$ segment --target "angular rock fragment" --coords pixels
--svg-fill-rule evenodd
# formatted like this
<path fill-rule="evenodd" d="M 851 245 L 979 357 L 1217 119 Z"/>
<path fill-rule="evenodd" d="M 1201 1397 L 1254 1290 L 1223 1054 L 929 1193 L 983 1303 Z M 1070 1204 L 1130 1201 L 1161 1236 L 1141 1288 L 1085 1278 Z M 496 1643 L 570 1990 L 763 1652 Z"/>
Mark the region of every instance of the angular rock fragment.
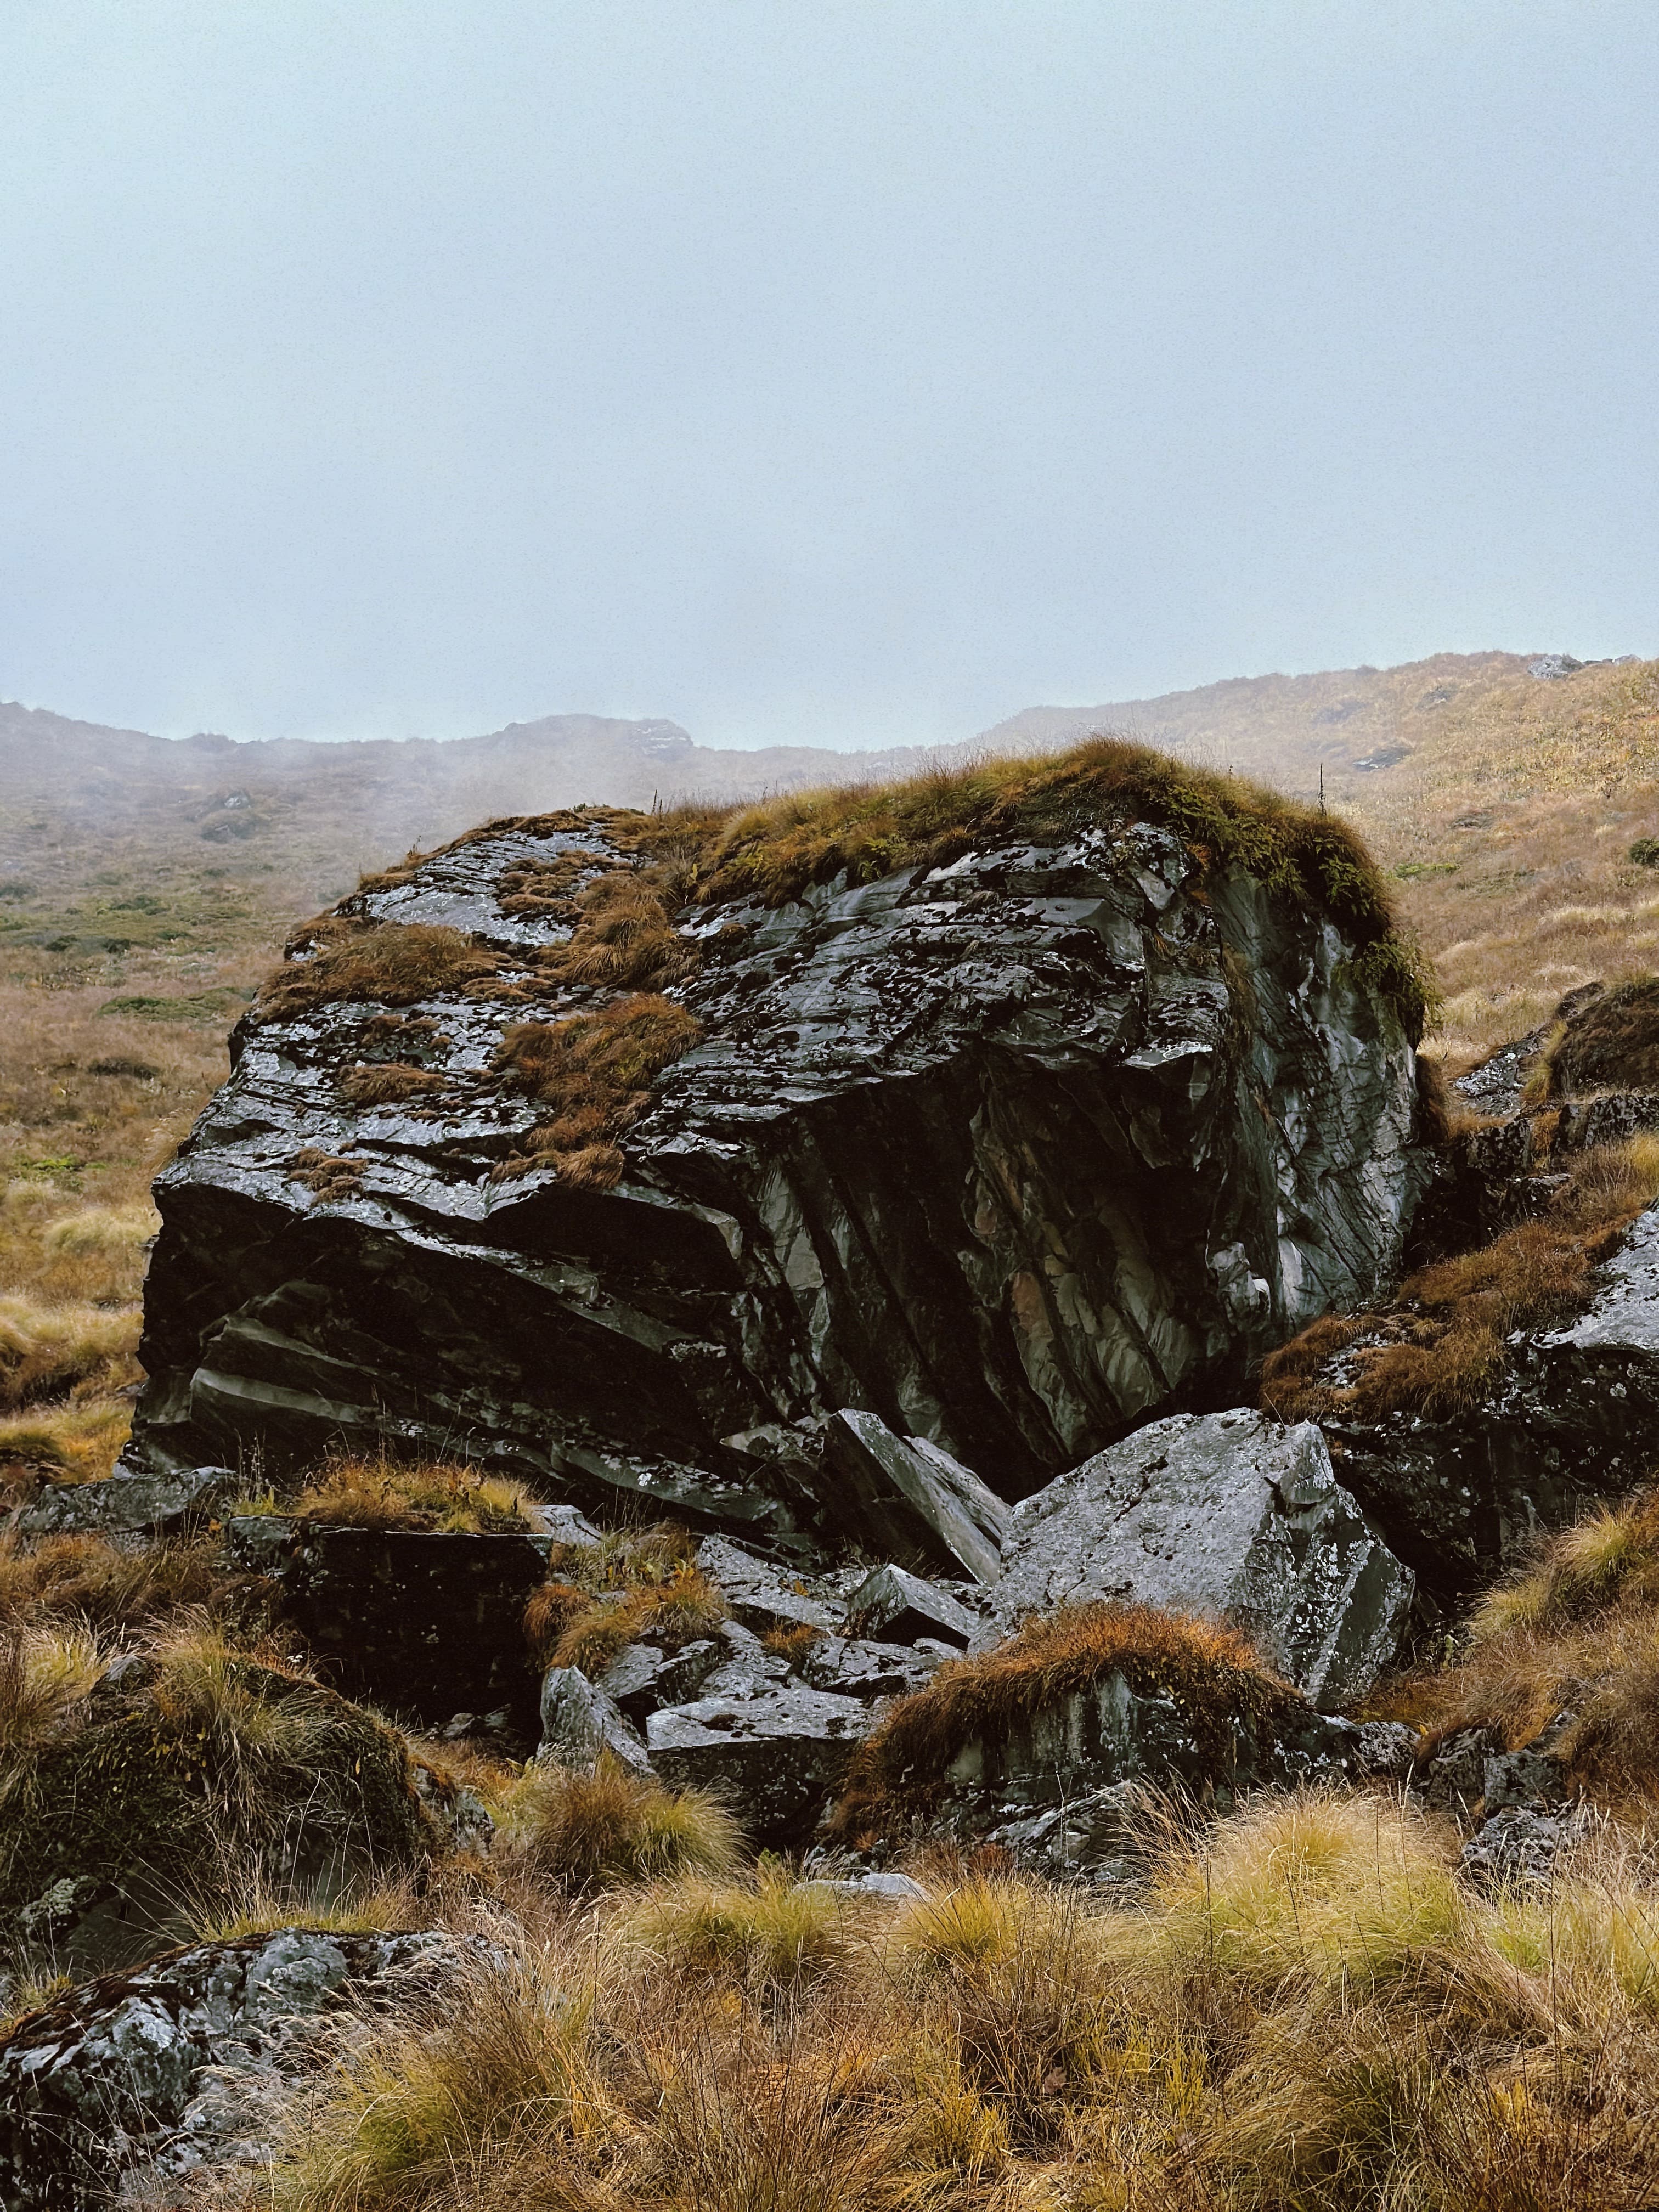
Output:
<path fill-rule="evenodd" d="M 828 1631 L 840 1625 L 836 1608 L 813 1595 L 804 1577 L 724 1538 L 716 1536 L 704 1539 L 696 1557 L 698 1567 L 720 1590 L 736 1619 L 753 1628 L 767 1629 L 782 1625 L 806 1626 Z"/>
<path fill-rule="evenodd" d="M 870 1708 L 859 1699 L 792 1685 L 781 1685 L 749 1698 L 709 1697 L 652 1714 L 646 1735 L 652 1768 L 672 1786 L 712 1788 L 726 1796 L 756 1846 L 798 1847 L 805 1843 L 842 1775 L 851 1749 L 869 1724 Z"/>
<path fill-rule="evenodd" d="M 951 1595 L 932 1583 L 890 1564 L 874 1570 L 848 1596 L 845 1605 L 849 1623 L 855 1622 L 862 1634 L 896 1644 L 914 1644 L 924 1637 L 966 1649 L 974 1633 L 976 1616 Z"/>
<path fill-rule="evenodd" d="M 899 1548 L 946 1572 L 963 1569 L 981 1583 L 995 1581 L 1009 1508 L 975 1474 L 925 1438 L 898 1437 L 872 1413 L 842 1407 L 825 1427 L 823 1451 L 826 1503 L 846 1534 Z"/>
<path fill-rule="evenodd" d="M 577 1668 L 550 1668 L 544 1679 L 541 1700 L 542 1739 L 538 1758 L 584 1772 L 591 1771 L 603 1754 L 608 1754 L 635 1772 L 650 1771 L 644 1744 L 612 1698 Z"/>
<path fill-rule="evenodd" d="M 64 1533 L 161 1536 L 205 1518 L 216 1501 L 234 1492 L 239 1479 L 230 1468 L 210 1465 L 158 1470 L 118 1467 L 105 1480 L 49 1486 L 19 1512 L 16 1525 L 22 1534 L 36 1536 Z"/>
<path fill-rule="evenodd" d="M 1396 1652 L 1412 1599 L 1413 1580 L 1337 1481 L 1322 1436 L 1310 1423 L 1289 1428 L 1244 1409 L 1209 1416 L 1177 1415 L 1153 1424 L 1062 1476 L 1014 1508 L 998 1582 L 987 1595 L 973 1645 L 983 1650 L 1011 1633 L 1023 1617 L 1091 1601 L 1118 1598 L 1230 1620 L 1322 1711 L 1338 1711 L 1364 1692 Z"/>
<path fill-rule="evenodd" d="M 939 1658 L 908 1646 L 863 1638 L 823 1638 L 797 1662 L 797 1672 L 812 1686 L 866 1700 L 910 1694 L 924 1686 L 938 1668 Z"/>
<path fill-rule="evenodd" d="M 645 1642 L 627 1646 L 619 1653 L 600 1679 L 600 1686 L 632 1723 L 641 1727 L 651 1712 L 664 1705 L 686 1703 L 698 1696 L 705 1680 L 728 1657 L 728 1648 L 723 1641 L 705 1638 L 669 1654 Z"/>

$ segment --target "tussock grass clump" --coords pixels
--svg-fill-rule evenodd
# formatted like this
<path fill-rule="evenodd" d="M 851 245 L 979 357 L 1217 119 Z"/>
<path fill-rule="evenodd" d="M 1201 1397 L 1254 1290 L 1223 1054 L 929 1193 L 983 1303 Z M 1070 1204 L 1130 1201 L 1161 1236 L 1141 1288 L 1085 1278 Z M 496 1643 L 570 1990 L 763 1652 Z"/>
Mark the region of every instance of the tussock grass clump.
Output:
<path fill-rule="evenodd" d="M 264 1868 L 272 1879 L 341 1878 L 365 1867 L 410 1864 L 422 1853 L 424 1834 L 403 1740 L 385 1723 L 319 1685 L 304 1669 L 269 1647 L 243 1650 L 209 1616 L 175 1616 L 149 1644 L 139 1679 L 71 1710 L 0 1762 L 0 1918 L 62 1881 L 91 1872 L 155 1896 L 188 1891 L 202 1898 L 233 1870 Z"/>
<path fill-rule="evenodd" d="M 308 925 L 292 939 L 283 966 L 265 981 L 249 1012 L 260 1023 L 293 1020 L 334 1003 L 364 1001 L 398 1007 L 495 977 L 502 968 L 501 956 L 477 946 L 459 932 L 436 925 L 378 923 L 329 915 Z"/>
<path fill-rule="evenodd" d="M 107 1666 L 107 1656 L 87 1628 L 61 1622 L 11 1623 L 0 1629 L 0 1761 L 12 1760 L 52 1733 L 94 1690 Z"/>
<path fill-rule="evenodd" d="M 161 1542 L 134 1552 L 122 1551 L 103 1536 L 70 1533 L 29 1540 L 9 1530 L 0 1534 L 0 1623 L 82 1622 L 97 1632 L 129 1631 L 158 1624 L 178 1612 L 222 1608 L 249 1594 L 247 1578 L 228 1575 L 217 1544 L 208 1540 Z"/>
<path fill-rule="evenodd" d="M 388 1061 L 356 1064 L 340 1078 L 339 1089 L 349 1103 L 361 1109 L 427 1098 L 447 1088 L 447 1079 L 441 1073 L 410 1063 Z"/>
<path fill-rule="evenodd" d="M 524 1620 L 526 1640 L 538 1665 L 574 1666 L 591 1676 L 599 1674 L 627 1644 L 647 1638 L 667 1650 L 677 1650 L 710 1633 L 729 1613 L 723 1595 L 695 1566 L 696 1538 L 679 1524 L 664 1522 L 607 1532 L 597 1545 L 559 1547 L 550 1557 L 550 1577 L 527 1601 Z"/>
<path fill-rule="evenodd" d="M 329 1460 L 283 1510 L 325 1524 L 449 1533 L 536 1533 L 543 1527 L 538 1501 L 520 1483 L 461 1462 L 400 1462 L 344 1455 Z M 277 1510 L 275 1496 L 240 1503 L 236 1510 Z"/>
<path fill-rule="evenodd" d="M 753 1995 L 771 1993 L 823 1977 L 849 1958 L 861 1938 L 863 1917 L 855 1900 L 845 1899 L 825 1884 L 798 1883 L 789 1867 L 764 1858 L 750 1881 L 708 1881 L 690 1879 L 665 1884 L 629 1902 L 621 1925 L 624 1942 L 639 1948 L 669 1973 L 727 1980 Z"/>
<path fill-rule="evenodd" d="M 107 1310 L 95 1306 L 44 1304 L 21 1292 L 0 1297 L 0 1410 L 13 1410 L 86 1383 L 111 1388 L 132 1377 L 136 1314 L 125 1308 Z"/>
<path fill-rule="evenodd" d="M 740 1834 L 736 1820 L 720 1802 L 702 1790 L 672 1792 L 654 1780 L 631 1772 L 605 1753 L 590 1775 L 550 1765 L 530 1765 L 501 1796 L 497 1811 L 498 1848 L 510 1862 L 563 1888 L 581 1893 L 685 1875 L 729 1875 L 738 1861 Z"/>
<path fill-rule="evenodd" d="M 669 2212 L 1131 2212 L 1138 2205 L 1203 2212 L 1637 2212 L 1659 2186 L 1659 1903 L 1635 1853 L 1607 1838 L 1581 1850 L 1551 1893 L 1481 1898 L 1454 1881 L 1455 1833 L 1378 1797 L 1320 1794 L 1261 1801 L 1171 1855 L 1141 1900 L 1116 1906 L 1024 1880 L 933 1872 L 925 1899 L 840 1901 L 766 1861 L 753 1881 L 668 1881 L 550 1917 L 532 1898 L 496 1906 L 490 1942 L 443 1998 L 342 2026 L 338 2062 L 295 2101 L 270 2190 L 288 2212 L 370 2208 Z"/>
<path fill-rule="evenodd" d="M 1135 1693 L 1172 1696 L 1191 1719 L 1196 1741 L 1218 1762 L 1224 1764 L 1236 1722 L 1271 1725 L 1304 1710 L 1300 1695 L 1269 1671 L 1245 1640 L 1228 1627 L 1136 1604 L 1102 1603 L 1069 1608 L 1023 1627 L 1013 1638 L 986 1652 L 944 1663 L 927 1687 L 896 1703 L 854 1754 L 836 1818 L 836 1833 L 854 1841 L 924 1808 L 951 1760 L 975 1737 L 996 1738 L 1075 1692 L 1087 1691 L 1109 1674 L 1121 1674 Z"/>
<path fill-rule="evenodd" d="M 1498 1729 L 1512 1748 L 1529 1741 L 1565 1713 L 1558 1748 L 1570 1770 L 1587 1789 L 1615 1805 L 1659 1802 L 1659 1494 L 1649 1489 L 1620 1504 L 1600 1507 L 1577 1525 L 1542 1540 L 1530 1562 L 1496 1584 L 1480 1602 L 1469 1624 L 1467 1651 L 1455 1666 L 1402 1685 L 1436 1739 L 1471 1725 Z"/>
<path fill-rule="evenodd" d="M 1506 1364 L 1505 1339 L 1516 1328 L 1545 1326 L 1573 1314 L 1589 1297 L 1596 1267 L 1610 1257 L 1632 1222 L 1659 1194 L 1659 1139 L 1646 1133 L 1579 1155 L 1544 1218 L 1522 1224 L 1482 1248 L 1429 1266 L 1407 1277 L 1389 1307 L 1353 1316 L 1327 1316 L 1270 1355 L 1263 1365 L 1260 1402 L 1279 1419 L 1370 1422 L 1402 1409 L 1443 1419 L 1477 1405 Z M 1350 1348 L 1351 1376 L 1340 1383 L 1328 1382 L 1322 1372 L 1330 1358 Z"/>
<path fill-rule="evenodd" d="M 44 1249 L 52 1255 L 123 1254 L 140 1249 L 156 1234 L 161 1218 L 153 1204 L 144 1199 L 117 1206 L 91 1205 L 62 1215 L 49 1222 L 40 1233 Z"/>
<path fill-rule="evenodd" d="M 520 1174 L 536 1167 L 553 1167 L 563 1181 L 588 1187 L 611 1188 L 620 1180 L 623 1162 L 619 1141 L 650 1103 L 651 1087 L 665 1069 L 697 1042 L 702 1026 L 688 1010 L 660 994 L 635 994 L 593 1012 L 553 1023 L 517 1024 L 506 1032 L 495 1065 L 512 1086 L 526 1093 L 550 1115 L 529 1136 L 526 1152 L 503 1164 L 497 1175 Z"/>

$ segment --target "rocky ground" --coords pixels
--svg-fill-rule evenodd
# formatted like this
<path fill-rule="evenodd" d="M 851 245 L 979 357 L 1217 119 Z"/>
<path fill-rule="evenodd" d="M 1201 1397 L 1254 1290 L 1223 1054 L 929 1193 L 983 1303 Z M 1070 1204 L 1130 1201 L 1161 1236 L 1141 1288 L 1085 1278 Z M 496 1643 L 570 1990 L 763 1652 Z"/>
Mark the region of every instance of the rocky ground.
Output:
<path fill-rule="evenodd" d="M 10 1977 L 0 2045 L 0 2161 L 11 2204 L 578 2205 L 1629 2204 L 1650 2202 L 1659 1915 L 1647 1868 L 1659 1522 L 1642 1488 L 1659 1319 L 1659 1096 L 1642 1087 L 1644 1000 L 1592 993 L 1445 1103 L 1419 1081 L 1409 1019 L 1351 915 L 1157 818 L 940 835 L 836 820 L 836 855 L 778 888 L 779 842 L 817 832 L 799 808 L 757 844 L 682 824 L 675 854 L 621 817 L 508 825 L 391 876 L 310 930 L 240 1030 L 236 1072 L 161 1184 L 135 1448 L 106 1482 L 38 1484 L 0 1541 L 0 1906 Z"/>

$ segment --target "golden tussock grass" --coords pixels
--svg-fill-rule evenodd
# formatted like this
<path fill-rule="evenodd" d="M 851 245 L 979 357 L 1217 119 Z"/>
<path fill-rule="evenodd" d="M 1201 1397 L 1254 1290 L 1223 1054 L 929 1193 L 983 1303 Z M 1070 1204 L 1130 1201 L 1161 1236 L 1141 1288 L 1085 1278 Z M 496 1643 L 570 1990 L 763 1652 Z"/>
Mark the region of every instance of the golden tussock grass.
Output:
<path fill-rule="evenodd" d="M 627 1644 L 646 1639 L 672 1651 L 706 1637 L 729 1615 L 724 1595 L 693 1565 L 683 1563 L 665 1581 L 642 1585 L 617 1597 L 590 1601 L 586 1609 L 567 1621 L 550 1652 L 551 1665 L 577 1668 L 592 1678 L 600 1674 Z"/>
<path fill-rule="evenodd" d="M 24 1294 L 0 1297 L 0 1408 L 11 1410 L 93 1380 L 112 1388 L 133 1376 L 134 1317 L 128 1309 L 40 1304 Z"/>
<path fill-rule="evenodd" d="M 592 1774 L 552 1765 L 532 1765 L 496 1802 L 497 1851 L 512 1865 L 563 1889 L 581 1893 L 691 1874 L 726 1875 L 737 1865 L 741 1841 L 739 1826 L 720 1800 L 702 1790 L 671 1791 L 653 1778 L 633 1773 L 604 1753 Z"/>
<path fill-rule="evenodd" d="M 750 1882 L 685 1877 L 551 1915 L 528 1898 L 496 1905 L 490 1944 L 443 1998 L 341 2024 L 334 2065 L 291 2093 L 285 2137 L 259 2199 L 293 2212 L 481 2212 L 502 2207 L 648 2212 L 1133 2212 L 1143 2207 L 1406 2212 L 1637 2212 L 1659 2185 L 1659 1905 L 1637 1855 L 1609 1837 L 1581 1850 L 1550 1892 L 1480 1898 L 1454 1878 L 1455 1833 L 1383 1799 L 1320 1795 L 1262 1801 L 1166 1859 L 1143 1899 L 1119 1905 L 1023 1880 L 963 1877 L 918 1900 L 842 1900 L 769 1863 Z"/>
<path fill-rule="evenodd" d="M 224 1609 L 243 1595 L 256 1596 L 246 1578 L 228 1573 L 217 1543 L 210 1540 L 153 1544 L 137 1551 L 122 1550 L 101 1536 L 82 1534 L 58 1534 L 29 1540 L 11 1530 L 0 1532 L 0 1624 L 82 1623 L 101 1633 L 128 1632 L 157 1625 L 171 1615 L 189 1609 Z"/>
<path fill-rule="evenodd" d="M 689 1011 L 660 994 L 635 994 L 594 1012 L 557 1022 L 516 1024 L 505 1035 L 495 1065 L 511 1086 L 529 1095 L 548 1115 L 527 1139 L 528 1149 L 495 1170 L 498 1175 L 519 1174 L 537 1167 L 553 1167 L 564 1182 L 607 1188 L 620 1180 L 623 1164 L 619 1141 L 648 1103 L 656 1079 L 699 1039 L 702 1026 Z"/>
<path fill-rule="evenodd" d="M 1470 1726 L 1495 1728 L 1512 1748 L 1525 1744 L 1566 1712 L 1559 1747 L 1571 1772 L 1606 1802 L 1650 1806 L 1659 1799 L 1659 1496 L 1650 1490 L 1592 1511 L 1576 1525 L 1541 1540 L 1531 1561 L 1498 1582 L 1478 1604 L 1468 1626 L 1466 1652 L 1455 1664 L 1403 1686 L 1436 1739 Z"/>
<path fill-rule="evenodd" d="M 460 932 L 434 925 L 379 923 L 327 915 L 295 933 L 283 966 L 266 980 L 252 1006 L 252 1018 L 262 1022 L 289 1021 L 331 1004 L 361 1001 L 399 1007 L 496 977 L 501 970 L 502 957 L 479 947 Z"/>
<path fill-rule="evenodd" d="M 1327 1316 L 1268 1356 L 1262 1367 L 1260 1402 L 1279 1419 L 1371 1422 L 1400 1409 L 1447 1418 L 1477 1404 L 1506 1364 L 1505 1339 L 1516 1328 L 1545 1325 L 1574 1312 L 1589 1293 L 1595 1268 L 1610 1255 L 1633 1220 L 1659 1194 L 1659 1139 L 1646 1134 L 1578 1155 L 1543 1218 L 1518 1225 L 1483 1248 L 1431 1265 L 1407 1277 L 1388 1307 L 1352 1316 Z M 1327 1361 L 1351 1347 L 1352 1377 L 1338 1383 L 1322 1379 Z"/>
<path fill-rule="evenodd" d="M 1088 1691 L 1109 1674 L 1120 1673 L 1136 1693 L 1170 1695 L 1190 1718 L 1196 1738 L 1224 1760 L 1235 1720 L 1267 1721 L 1300 1708 L 1298 1694 L 1269 1671 L 1243 1638 L 1223 1626 L 1134 1604 L 1103 1603 L 1069 1608 L 1024 1626 L 1015 1637 L 981 1654 L 945 1662 L 927 1688 L 896 1702 L 854 1753 L 834 1823 L 838 1835 L 855 1841 L 921 1808 L 954 1757 L 971 1740 L 1000 1735 L 1076 1692 Z"/>
<path fill-rule="evenodd" d="M 280 1502 L 274 1493 L 240 1502 L 232 1511 L 282 1510 L 327 1524 L 451 1533 L 535 1533 L 543 1526 L 538 1500 L 520 1483 L 462 1462 L 421 1462 L 410 1463 L 343 1455 L 329 1460 L 306 1480 L 293 1498 Z"/>
<path fill-rule="evenodd" d="M 349 1103 L 360 1109 L 387 1104 L 399 1104 L 431 1096 L 447 1088 L 447 1079 L 441 1073 L 409 1062 L 367 1062 L 356 1065 L 340 1078 L 339 1090 Z"/>

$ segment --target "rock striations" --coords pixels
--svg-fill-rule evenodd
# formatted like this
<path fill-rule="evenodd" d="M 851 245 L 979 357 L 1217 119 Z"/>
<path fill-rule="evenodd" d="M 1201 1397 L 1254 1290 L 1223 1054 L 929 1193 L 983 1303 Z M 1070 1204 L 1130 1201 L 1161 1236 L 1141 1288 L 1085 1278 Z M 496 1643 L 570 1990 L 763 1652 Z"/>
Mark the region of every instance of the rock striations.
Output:
<path fill-rule="evenodd" d="M 738 895 L 673 904 L 666 997 L 607 988 L 567 951 L 594 905 L 665 877 L 649 817 L 592 811 L 495 826 L 365 890 L 313 929 L 233 1038 L 234 1073 L 156 1188 L 164 1224 L 148 1281 L 144 1394 L 128 1468 L 146 1472 L 259 1458 L 272 1474 L 337 1443 L 441 1451 L 507 1466 L 591 1510 L 630 1500 L 708 1525 L 787 1534 L 823 1513 L 821 1424 L 836 1407 L 865 1408 L 1020 1496 L 1158 1411 L 1239 1398 L 1249 1361 L 1331 1305 L 1361 1299 L 1395 1268 L 1417 1182 L 1414 1055 L 1407 1021 L 1328 915 L 1150 820 L 1090 821 L 1062 836 L 982 836 L 948 860 L 849 883 L 848 868 L 774 905 Z M 676 1024 L 670 1066 L 638 1054 L 610 1149 L 543 1150 L 548 1113 L 513 1075 L 513 1054 L 545 1065 L 593 1019 Z M 370 946 L 359 985 L 339 966 L 341 933 Z"/>

